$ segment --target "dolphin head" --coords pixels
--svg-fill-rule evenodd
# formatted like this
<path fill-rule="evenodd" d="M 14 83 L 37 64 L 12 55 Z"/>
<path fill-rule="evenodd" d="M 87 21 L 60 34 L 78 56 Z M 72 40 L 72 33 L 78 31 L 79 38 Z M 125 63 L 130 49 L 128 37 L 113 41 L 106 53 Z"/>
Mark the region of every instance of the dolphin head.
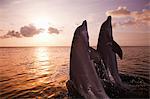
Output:
<path fill-rule="evenodd" d="M 84 40 L 85 38 L 85 44 L 86 42 L 89 46 L 89 37 L 87 29 L 87 21 L 85 21 L 87 20 L 83 21 L 81 30 L 81 34 L 83 37 Z"/>
<path fill-rule="evenodd" d="M 101 36 L 102 34 L 101 41 L 107 44 L 104 45 L 111 45 L 112 49 L 115 53 L 117 53 L 121 60 L 123 56 L 123 53 L 120 47 L 113 39 L 112 32 L 111 17 L 112 16 L 108 16 L 106 21 L 102 24 L 100 32 Z M 99 51 L 101 49 L 99 45 L 101 45 L 99 43 L 101 42 L 98 42 L 98 43 L 97 47 Z"/>
<path fill-rule="evenodd" d="M 75 31 L 74 38 L 75 36 L 75 40 L 80 40 L 80 44 L 82 40 L 82 42 L 86 45 L 89 46 L 89 37 L 87 29 L 87 21 L 85 21 L 87 20 L 83 21 L 82 25 L 81 25 L 78 27 L 77 28 Z"/>
<path fill-rule="evenodd" d="M 101 33 L 107 33 L 105 34 L 103 35 L 107 35 L 107 39 L 112 40 L 113 40 L 112 33 L 112 29 L 111 20 L 111 16 L 108 16 L 106 21 L 103 23 L 101 27 L 101 31 L 104 31 Z"/>

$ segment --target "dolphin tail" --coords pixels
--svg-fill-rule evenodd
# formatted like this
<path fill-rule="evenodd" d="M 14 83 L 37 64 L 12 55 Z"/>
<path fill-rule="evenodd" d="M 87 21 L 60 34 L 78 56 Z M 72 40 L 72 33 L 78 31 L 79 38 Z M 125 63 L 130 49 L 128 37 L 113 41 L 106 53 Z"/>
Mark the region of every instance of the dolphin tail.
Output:
<path fill-rule="evenodd" d="M 121 60 L 123 57 L 123 52 L 120 46 L 113 40 L 112 45 L 112 50 L 116 53 L 117 53 Z"/>

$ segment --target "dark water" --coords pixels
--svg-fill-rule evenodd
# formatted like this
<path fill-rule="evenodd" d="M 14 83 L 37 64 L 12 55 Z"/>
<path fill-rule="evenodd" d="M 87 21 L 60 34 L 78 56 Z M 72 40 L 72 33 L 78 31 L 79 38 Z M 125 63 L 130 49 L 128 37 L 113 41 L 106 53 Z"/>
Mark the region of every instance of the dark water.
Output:
<path fill-rule="evenodd" d="M 66 93 L 66 89 L 65 84 L 68 78 L 68 73 L 70 49 L 69 47 L 34 47 L 32 48 L 0 48 L 0 98 L 19 98 L 21 97 L 26 98 L 30 98 L 41 97 L 50 98 L 54 96 L 54 95 L 58 95 Z M 118 59 L 119 69 L 120 72 L 135 75 L 149 79 L 150 71 L 150 47 L 123 47 L 124 57 L 122 61 Z M 63 91 L 64 93 L 61 92 Z"/>
<path fill-rule="evenodd" d="M 141 77 L 143 77 L 149 79 L 150 79 L 149 77 L 150 75 L 150 47 L 123 47 L 124 56 L 123 60 L 119 60 L 118 62 L 119 70 L 124 73 L 137 75 Z"/>

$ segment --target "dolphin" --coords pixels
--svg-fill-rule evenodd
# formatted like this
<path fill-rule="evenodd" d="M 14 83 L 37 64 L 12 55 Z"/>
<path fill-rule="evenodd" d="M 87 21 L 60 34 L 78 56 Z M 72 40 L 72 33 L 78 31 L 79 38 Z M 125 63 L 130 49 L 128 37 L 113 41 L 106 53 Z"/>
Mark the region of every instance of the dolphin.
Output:
<path fill-rule="evenodd" d="M 111 17 L 112 16 L 108 16 L 107 20 L 102 24 L 99 35 L 97 47 L 97 50 L 101 57 L 104 63 L 104 64 L 107 68 L 108 71 L 108 68 L 111 74 L 114 79 L 115 83 L 120 86 L 122 86 L 122 82 L 118 72 L 117 62 L 116 55 L 117 53 L 118 55 L 122 60 L 123 53 L 120 47 L 113 39 L 112 32 Z"/>
<path fill-rule="evenodd" d="M 90 60 L 90 56 L 88 50 L 89 52 L 89 38 L 87 30 L 87 24 L 86 19 L 75 31 L 74 36 L 72 42 L 70 57 L 70 79 L 66 84 L 68 89 L 70 89 L 67 91 L 70 91 L 78 93 L 83 97 L 86 99 L 107 99 L 109 98 L 105 92 L 100 80 L 96 72 L 93 61 Z"/>

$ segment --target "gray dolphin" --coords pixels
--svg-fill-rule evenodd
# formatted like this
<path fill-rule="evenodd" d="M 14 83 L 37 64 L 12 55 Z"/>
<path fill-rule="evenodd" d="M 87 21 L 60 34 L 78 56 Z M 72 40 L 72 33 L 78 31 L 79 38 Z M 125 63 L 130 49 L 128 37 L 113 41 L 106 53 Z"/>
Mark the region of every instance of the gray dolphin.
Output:
<path fill-rule="evenodd" d="M 77 92 L 86 99 L 107 99 L 109 98 L 105 92 L 100 80 L 96 72 L 93 61 L 90 60 L 90 56 L 88 50 L 89 52 L 89 38 L 87 30 L 87 23 L 85 20 L 75 31 L 72 43 L 70 57 L 70 79 L 67 83 L 68 90 L 69 89 L 70 89 L 75 92 L 75 91 Z"/>
<path fill-rule="evenodd" d="M 116 52 L 121 59 L 122 59 L 123 54 L 121 49 L 119 45 L 113 40 L 112 32 L 111 17 L 112 16 L 108 16 L 107 20 L 102 24 L 100 31 L 98 40 L 97 49 L 98 52 L 102 58 L 104 63 L 107 68 L 108 69 L 109 69 L 111 74 L 114 79 L 116 84 L 121 86 L 122 84 L 122 82 L 118 72 L 117 62 L 116 57 Z"/>

